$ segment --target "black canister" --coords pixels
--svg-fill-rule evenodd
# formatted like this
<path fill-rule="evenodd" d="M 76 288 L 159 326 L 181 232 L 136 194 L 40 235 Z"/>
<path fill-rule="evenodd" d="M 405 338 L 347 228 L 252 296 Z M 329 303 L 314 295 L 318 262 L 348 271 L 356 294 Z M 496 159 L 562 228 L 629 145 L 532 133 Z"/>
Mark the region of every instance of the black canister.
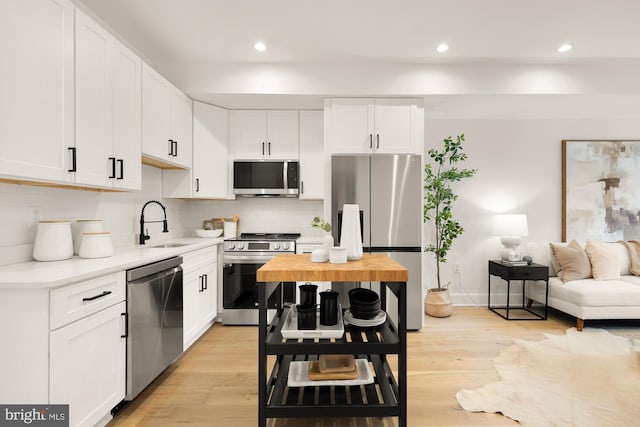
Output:
<path fill-rule="evenodd" d="M 297 315 L 297 325 L 299 330 L 312 330 L 316 328 L 316 317 L 317 315 L 316 310 L 316 306 L 296 305 Z"/>
<path fill-rule="evenodd" d="M 307 306 L 316 306 L 317 304 L 316 294 L 317 290 L 317 285 L 308 282 L 299 286 L 300 296 L 300 305 Z"/>
<path fill-rule="evenodd" d="M 330 290 L 320 292 L 320 324 L 328 326 L 336 325 L 338 321 L 338 303 L 337 301 L 339 293 L 336 291 Z"/>

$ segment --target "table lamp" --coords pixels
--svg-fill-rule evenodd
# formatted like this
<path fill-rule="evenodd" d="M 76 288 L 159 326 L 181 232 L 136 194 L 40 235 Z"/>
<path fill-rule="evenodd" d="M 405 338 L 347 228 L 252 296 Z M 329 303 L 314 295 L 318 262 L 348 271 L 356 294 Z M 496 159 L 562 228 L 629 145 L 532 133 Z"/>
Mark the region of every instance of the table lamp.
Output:
<path fill-rule="evenodd" d="M 528 236 L 527 218 L 525 214 L 506 214 L 496 216 L 495 221 L 494 234 L 500 236 L 500 240 L 504 248 L 500 254 L 502 260 L 509 261 L 517 261 L 521 260 L 521 256 L 518 250 L 518 248 L 521 243 L 521 237 Z"/>

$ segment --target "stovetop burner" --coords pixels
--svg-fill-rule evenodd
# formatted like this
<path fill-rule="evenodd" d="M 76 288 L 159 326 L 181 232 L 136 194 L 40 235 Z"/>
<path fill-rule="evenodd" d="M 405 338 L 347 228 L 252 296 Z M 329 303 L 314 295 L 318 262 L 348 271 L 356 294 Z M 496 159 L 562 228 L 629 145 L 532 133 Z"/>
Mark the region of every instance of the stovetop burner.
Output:
<path fill-rule="evenodd" d="M 238 237 L 225 240 L 234 241 L 245 241 L 268 240 L 295 240 L 301 236 L 300 233 L 243 233 Z"/>

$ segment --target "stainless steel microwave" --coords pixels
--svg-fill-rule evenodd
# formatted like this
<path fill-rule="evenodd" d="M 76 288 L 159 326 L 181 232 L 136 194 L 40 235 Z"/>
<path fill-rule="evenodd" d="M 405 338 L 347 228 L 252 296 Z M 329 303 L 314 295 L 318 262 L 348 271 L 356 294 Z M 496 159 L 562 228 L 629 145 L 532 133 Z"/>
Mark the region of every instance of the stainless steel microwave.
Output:
<path fill-rule="evenodd" d="M 244 197 L 298 197 L 299 173 L 299 161 L 275 160 L 239 160 L 234 162 L 233 167 L 233 182 L 234 194 Z"/>

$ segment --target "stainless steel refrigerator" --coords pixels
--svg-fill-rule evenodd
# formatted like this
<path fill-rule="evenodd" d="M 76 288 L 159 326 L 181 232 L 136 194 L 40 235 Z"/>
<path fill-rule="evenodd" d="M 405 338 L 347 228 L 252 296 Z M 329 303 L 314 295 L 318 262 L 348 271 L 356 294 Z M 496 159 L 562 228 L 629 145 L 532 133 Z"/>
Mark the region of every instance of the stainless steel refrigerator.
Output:
<path fill-rule="evenodd" d="M 362 240 L 364 253 L 384 253 L 409 269 L 409 281 L 407 285 L 407 330 L 419 330 L 422 326 L 422 227 L 423 221 L 422 164 L 421 155 L 376 155 L 341 155 L 332 157 L 331 174 L 331 211 L 334 241 L 337 247 L 340 241 L 341 216 L 343 204 L 358 204 L 360 211 Z M 388 303 L 395 303 L 395 297 L 387 298 Z"/>

